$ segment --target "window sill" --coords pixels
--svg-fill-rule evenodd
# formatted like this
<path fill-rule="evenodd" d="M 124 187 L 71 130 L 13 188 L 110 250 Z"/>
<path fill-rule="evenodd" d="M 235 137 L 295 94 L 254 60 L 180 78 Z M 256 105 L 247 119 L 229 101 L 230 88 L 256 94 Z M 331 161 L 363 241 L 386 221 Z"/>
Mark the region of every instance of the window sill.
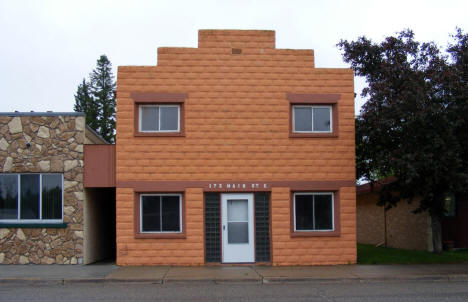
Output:
<path fill-rule="evenodd" d="M 186 133 L 182 132 L 135 132 L 134 135 L 136 137 L 184 137 Z"/>
<path fill-rule="evenodd" d="M 20 223 L 22 222 L 14 223 L 1 223 L 0 221 L 0 228 L 65 228 L 67 227 L 67 223 Z"/>
<path fill-rule="evenodd" d="M 184 233 L 136 233 L 135 236 L 135 238 L 140 239 L 186 239 L 186 234 Z"/>
<path fill-rule="evenodd" d="M 338 136 L 337 134 L 332 132 L 333 133 L 296 133 L 292 132 L 294 133 L 290 133 L 289 137 L 292 138 L 337 138 Z"/>
<path fill-rule="evenodd" d="M 335 230 L 336 231 L 306 231 L 296 232 L 292 232 L 291 235 L 292 238 L 297 237 L 338 237 L 340 236 L 340 232 Z"/>

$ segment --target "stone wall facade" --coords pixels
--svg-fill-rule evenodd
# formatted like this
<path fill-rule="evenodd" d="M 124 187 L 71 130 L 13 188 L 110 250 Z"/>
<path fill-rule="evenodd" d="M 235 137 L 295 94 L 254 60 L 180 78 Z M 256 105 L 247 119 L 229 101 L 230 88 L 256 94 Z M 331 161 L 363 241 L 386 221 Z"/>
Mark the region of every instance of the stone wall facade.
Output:
<path fill-rule="evenodd" d="M 13 113 L 0 115 L 0 173 L 63 173 L 63 224 L 60 228 L 42 228 L 36 224 L 32 226 L 26 226 L 22 223 L 2 228 L 0 220 L 0 264 L 81 264 L 83 260 L 83 171 L 84 159 L 83 148 L 85 136 L 85 116 L 78 113 L 66 113 L 62 114 L 46 113 L 42 114 L 38 113 Z"/>

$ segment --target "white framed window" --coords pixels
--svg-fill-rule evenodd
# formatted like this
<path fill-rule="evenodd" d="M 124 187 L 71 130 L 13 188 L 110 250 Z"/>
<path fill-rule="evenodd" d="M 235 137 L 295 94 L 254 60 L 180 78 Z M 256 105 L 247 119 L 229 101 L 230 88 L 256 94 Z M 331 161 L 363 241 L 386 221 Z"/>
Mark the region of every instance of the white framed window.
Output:
<path fill-rule="evenodd" d="M 180 105 L 139 105 L 139 132 L 180 132 Z"/>
<path fill-rule="evenodd" d="M 182 233 L 182 194 L 140 194 L 140 233 Z"/>
<path fill-rule="evenodd" d="M 294 193 L 294 210 L 293 208 L 294 216 L 294 231 L 298 232 L 305 231 L 334 231 L 334 194 L 331 192 L 308 192 L 302 193 Z"/>
<path fill-rule="evenodd" d="M 63 220 L 63 175 L 54 173 L 46 174 L 32 174 L 0 174 L 0 223 L 61 223 Z"/>
<path fill-rule="evenodd" d="M 331 133 L 333 129 L 332 120 L 332 105 L 293 105 L 292 115 L 293 123 L 293 132 L 298 133 Z"/>

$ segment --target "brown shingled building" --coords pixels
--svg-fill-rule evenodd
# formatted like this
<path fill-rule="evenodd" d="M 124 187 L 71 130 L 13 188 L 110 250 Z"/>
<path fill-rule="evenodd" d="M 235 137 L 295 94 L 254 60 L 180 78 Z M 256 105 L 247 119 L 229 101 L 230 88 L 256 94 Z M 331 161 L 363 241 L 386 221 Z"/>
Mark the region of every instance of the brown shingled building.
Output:
<path fill-rule="evenodd" d="M 202 265 L 214 263 L 263 263 L 277 265 L 343 264 L 356 262 L 356 228 L 353 73 L 351 69 L 314 68 L 314 50 L 275 49 L 275 31 L 239 30 L 199 30 L 198 48 L 159 48 L 157 66 L 120 66 L 118 70 L 117 92 L 116 197 L 117 265 Z"/>

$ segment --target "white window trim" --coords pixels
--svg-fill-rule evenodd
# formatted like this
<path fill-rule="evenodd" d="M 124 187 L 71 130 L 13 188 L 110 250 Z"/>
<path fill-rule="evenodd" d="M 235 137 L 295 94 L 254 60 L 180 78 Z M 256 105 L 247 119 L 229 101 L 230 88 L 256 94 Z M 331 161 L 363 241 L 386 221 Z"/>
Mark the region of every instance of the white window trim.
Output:
<path fill-rule="evenodd" d="M 182 194 L 140 194 L 140 233 L 145 234 L 178 234 L 182 233 L 183 228 L 182 221 Z M 143 210 L 142 201 L 144 196 L 178 196 L 179 198 L 179 231 L 143 231 Z M 162 215 L 162 199 L 160 202 L 160 215 Z M 160 223 L 162 224 L 162 218 Z"/>
<path fill-rule="evenodd" d="M 293 105 L 292 112 L 292 121 L 293 125 L 292 125 L 294 134 L 295 133 L 332 133 L 333 131 L 333 113 L 332 115 L 333 106 L 329 105 Z M 312 130 L 310 131 L 299 131 L 295 129 L 295 108 L 311 108 L 311 116 L 312 114 L 311 122 L 311 126 Z M 318 109 L 319 108 L 327 108 L 329 109 L 330 119 L 330 130 L 326 131 L 315 131 L 313 130 L 314 118 L 313 110 L 314 108 Z"/>
<path fill-rule="evenodd" d="M 2 224 L 14 223 L 25 224 L 46 224 L 63 223 L 64 193 L 64 182 L 62 173 L 2 173 L 2 175 L 17 175 L 17 210 L 17 219 L 0 219 L 0 228 Z M 61 175 L 61 191 L 62 195 L 61 210 L 61 219 L 42 219 L 42 175 Z M 20 204 L 21 192 L 21 183 L 20 179 L 21 175 L 39 175 L 39 213 L 40 219 L 21 219 L 21 208 Z"/>
<path fill-rule="evenodd" d="M 151 105 L 139 105 L 139 132 L 146 133 L 171 133 L 180 132 L 180 105 L 160 105 L 155 104 Z M 142 108 L 145 107 L 159 107 L 157 108 L 166 107 L 176 107 L 177 109 L 177 130 L 160 130 L 161 127 L 161 110 L 158 110 L 159 117 L 158 120 L 158 128 L 159 130 L 142 130 Z"/>
<path fill-rule="evenodd" d="M 301 192 L 299 193 L 294 193 L 293 196 L 293 204 L 294 226 L 294 232 L 326 232 L 335 231 L 335 227 L 334 214 L 335 210 L 334 193 L 332 192 Z M 332 206 L 332 228 L 330 229 L 325 229 L 317 230 L 313 229 L 305 230 L 297 230 L 296 227 L 296 196 L 298 196 L 299 195 L 331 195 L 332 199 L 331 198 Z M 315 222 L 315 213 L 313 213 L 314 215 L 314 224 Z M 314 210 L 314 205 L 312 208 L 313 212 Z"/>

